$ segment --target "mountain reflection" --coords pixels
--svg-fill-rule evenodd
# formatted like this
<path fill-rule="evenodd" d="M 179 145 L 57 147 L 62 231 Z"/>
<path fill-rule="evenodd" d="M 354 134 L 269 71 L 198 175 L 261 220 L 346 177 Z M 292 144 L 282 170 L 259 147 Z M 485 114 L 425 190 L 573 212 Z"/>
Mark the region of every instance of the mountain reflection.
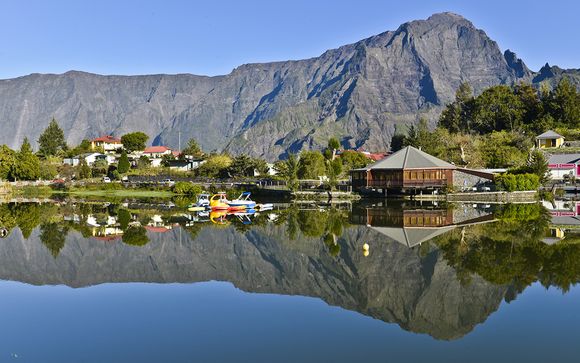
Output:
<path fill-rule="evenodd" d="M 351 208 L 322 208 L 315 205 L 305 208 L 292 205 L 261 213 L 221 215 L 206 213 L 195 214 L 179 208 L 161 209 L 141 204 L 71 203 L 22 203 L 0 204 L 0 229 L 5 237 L 0 242 L 0 279 L 19 281 L 38 285 L 57 284 L 79 287 L 108 282 L 195 282 L 213 280 L 229 281 L 245 291 L 318 297 L 329 303 L 385 321 L 396 323 L 406 330 L 428 334 L 439 339 L 456 339 L 468 333 L 498 308 L 502 301 L 510 301 L 534 281 L 566 291 L 580 278 L 580 247 L 569 219 L 561 220 L 562 215 L 580 210 L 560 205 L 550 211 L 540 204 L 494 206 L 484 205 L 445 205 L 423 204 L 355 205 Z"/>

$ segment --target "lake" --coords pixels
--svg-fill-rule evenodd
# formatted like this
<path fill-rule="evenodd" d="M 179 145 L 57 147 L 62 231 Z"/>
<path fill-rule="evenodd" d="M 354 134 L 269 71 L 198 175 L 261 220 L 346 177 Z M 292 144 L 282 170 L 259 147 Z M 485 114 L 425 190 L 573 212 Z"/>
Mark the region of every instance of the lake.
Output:
<path fill-rule="evenodd" d="M 194 213 L 164 200 L 117 202 L 64 200 L 46 203 L 0 203 L 0 309 L 3 313 L 0 326 L 0 362 L 455 362 L 577 362 L 580 349 L 577 344 L 580 333 L 580 230 L 579 207 L 574 201 L 521 205 L 447 204 L 370 201 L 343 205 L 281 204 L 268 211 L 248 214 Z"/>

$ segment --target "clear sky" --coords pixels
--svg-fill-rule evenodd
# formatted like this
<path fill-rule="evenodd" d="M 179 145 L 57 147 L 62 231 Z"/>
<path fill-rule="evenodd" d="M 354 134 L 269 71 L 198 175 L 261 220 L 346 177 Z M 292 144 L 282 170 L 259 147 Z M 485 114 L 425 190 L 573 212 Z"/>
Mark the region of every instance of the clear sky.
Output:
<path fill-rule="evenodd" d="M 105 74 L 189 73 L 211 75 L 226 74 L 239 64 L 314 57 L 327 50 L 388 30 L 393 30 L 406 21 L 426 18 L 434 12 L 450 11 L 463 15 L 497 41 L 502 51 L 508 48 L 516 52 L 532 70 L 537 70 L 546 62 L 566 68 L 580 68 L 580 0 L 529 1 L 493 0 L 480 1 L 426 0 L 383 1 L 363 0 L 286 0 L 203 0 L 199 1 L 159 0 L 106 0 L 90 1 L 68 0 L 1 0 L 0 5 L 0 78 L 9 78 L 34 73 L 59 73 L 76 70 Z"/>

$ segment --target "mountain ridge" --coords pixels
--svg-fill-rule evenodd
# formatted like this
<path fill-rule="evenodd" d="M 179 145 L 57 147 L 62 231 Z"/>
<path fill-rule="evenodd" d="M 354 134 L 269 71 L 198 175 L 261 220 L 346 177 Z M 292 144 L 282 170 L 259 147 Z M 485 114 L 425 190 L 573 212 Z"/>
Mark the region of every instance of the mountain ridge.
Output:
<path fill-rule="evenodd" d="M 16 149 L 26 135 L 34 142 L 53 116 L 60 122 L 69 143 L 73 144 L 103 134 L 121 135 L 131 131 L 143 131 L 150 135 L 152 144 L 165 144 L 176 149 L 180 132 L 183 141 L 195 137 L 205 150 L 227 150 L 233 153 L 245 153 L 273 160 L 303 149 L 322 148 L 330 136 L 338 137 L 344 147 L 377 150 L 387 150 L 395 125 L 415 123 L 422 115 L 434 124 L 444 105 L 452 100 L 456 89 L 461 82 L 469 82 L 477 94 L 489 86 L 525 81 L 552 85 L 565 76 L 570 77 L 575 85 L 580 87 L 580 70 L 564 70 L 552 65 L 533 73 L 512 51 L 501 52 L 496 42 L 462 16 L 452 13 L 438 13 L 426 19 L 404 23 L 393 31 L 388 31 L 324 52 L 319 56 L 306 59 L 240 65 L 227 75 L 208 76 L 183 73 L 127 76 L 119 75 L 101 75 L 80 71 L 71 71 L 61 74 L 34 74 L 0 81 L 0 125 L 15 132 L 0 134 L 0 142 Z"/>

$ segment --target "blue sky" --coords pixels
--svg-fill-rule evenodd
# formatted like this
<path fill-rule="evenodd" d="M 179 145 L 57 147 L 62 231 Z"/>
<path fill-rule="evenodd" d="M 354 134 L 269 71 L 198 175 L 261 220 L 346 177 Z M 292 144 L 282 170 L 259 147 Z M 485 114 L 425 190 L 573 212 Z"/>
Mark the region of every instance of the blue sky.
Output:
<path fill-rule="evenodd" d="M 532 70 L 537 70 L 546 62 L 568 68 L 580 68 L 580 29 L 579 25 L 580 1 L 495 1 L 430 1 L 316 0 L 268 1 L 263 0 L 241 1 L 115 0 L 84 1 L 62 0 L 2 0 L 0 4 L 0 78 L 9 78 L 34 73 L 61 73 L 72 69 L 104 74 L 188 73 L 212 75 L 229 73 L 234 67 L 244 63 L 306 58 L 316 56 L 326 50 L 388 30 L 393 30 L 406 21 L 425 18 L 435 12 L 450 11 L 463 15 L 497 41 L 502 50 L 508 48 L 517 53 Z"/>

